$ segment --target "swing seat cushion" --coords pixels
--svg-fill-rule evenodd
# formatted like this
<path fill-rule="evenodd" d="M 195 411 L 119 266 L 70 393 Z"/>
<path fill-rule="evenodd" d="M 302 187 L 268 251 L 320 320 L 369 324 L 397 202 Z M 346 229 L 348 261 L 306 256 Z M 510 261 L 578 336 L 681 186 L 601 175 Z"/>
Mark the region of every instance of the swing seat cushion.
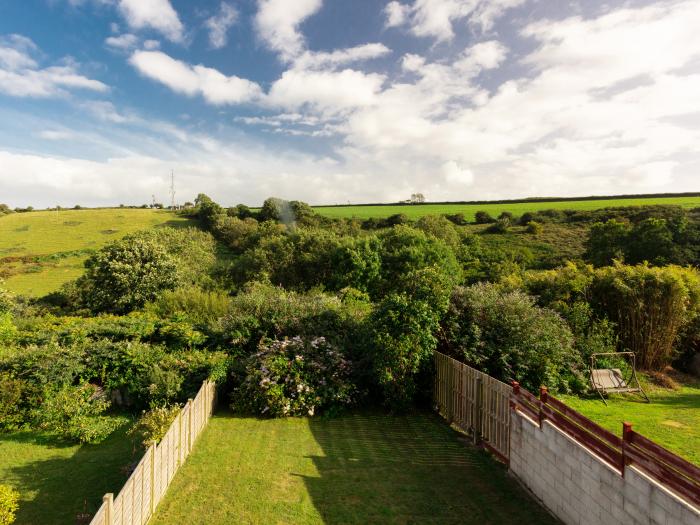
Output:
<path fill-rule="evenodd" d="M 629 388 L 623 377 L 620 369 L 593 369 L 591 375 L 593 387 L 599 390 L 607 392 L 626 392 L 634 390 Z"/>

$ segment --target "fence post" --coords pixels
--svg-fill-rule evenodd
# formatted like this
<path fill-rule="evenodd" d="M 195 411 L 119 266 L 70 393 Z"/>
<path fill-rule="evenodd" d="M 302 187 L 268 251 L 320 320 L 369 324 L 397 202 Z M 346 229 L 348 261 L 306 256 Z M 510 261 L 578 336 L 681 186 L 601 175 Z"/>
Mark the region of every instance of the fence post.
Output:
<path fill-rule="evenodd" d="M 481 437 L 483 400 L 483 380 L 480 374 L 476 374 L 475 382 L 474 409 L 474 417 L 473 442 L 476 446 L 480 441 Z"/>
<path fill-rule="evenodd" d="M 540 429 L 542 429 L 542 425 L 545 418 L 542 407 L 547 404 L 548 398 L 548 390 L 546 386 L 540 386 L 540 403 L 539 418 L 538 416 L 539 421 Z"/>
<path fill-rule="evenodd" d="M 632 443 L 632 439 L 633 425 L 628 422 L 623 422 L 623 432 L 622 439 L 623 437 L 622 450 L 622 457 L 621 472 L 623 479 L 625 476 L 625 472 L 628 461 L 626 455 L 626 447 Z"/>
<path fill-rule="evenodd" d="M 105 506 L 105 525 L 112 525 L 114 520 L 114 515 L 113 502 L 114 498 L 112 493 L 108 493 L 103 496 L 103 502 Z"/>

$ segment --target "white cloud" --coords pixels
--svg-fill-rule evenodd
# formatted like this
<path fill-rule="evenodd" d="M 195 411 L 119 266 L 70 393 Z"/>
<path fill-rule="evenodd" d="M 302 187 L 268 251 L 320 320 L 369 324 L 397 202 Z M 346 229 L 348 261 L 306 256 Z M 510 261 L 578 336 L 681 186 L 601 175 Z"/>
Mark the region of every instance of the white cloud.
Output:
<path fill-rule="evenodd" d="M 176 92 L 191 96 L 202 95 L 207 102 L 217 105 L 234 104 L 240 104 L 254 101 L 261 97 L 262 92 L 259 86 L 251 81 L 234 76 L 227 76 L 214 69 L 199 65 L 193 66 L 172 58 L 166 54 L 158 51 L 137 51 L 130 57 L 130 63 L 144 75 L 165 85 Z"/>
<path fill-rule="evenodd" d="M 386 18 L 385 27 L 398 27 L 407 23 L 411 10 L 410 6 L 401 4 L 400 2 L 394 0 L 388 3 L 385 7 L 384 11 Z"/>
<path fill-rule="evenodd" d="M 289 61 L 298 56 L 305 48 L 304 38 L 299 29 L 299 25 L 305 20 L 317 12 L 322 7 L 322 0 L 258 0 L 258 10 L 255 20 L 256 28 L 259 36 L 271 50 L 277 52 L 283 61 Z"/>
<path fill-rule="evenodd" d="M 71 140 L 75 138 L 75 136 L 72 132 L 63 130 L 43 130 L 37 134 L 40 138 L 51 141 L 60 141 Z"/>
<path fill-rule="evenodd" d="M 454 37 L 454 24 L 460 21 L 467 20 L 471 26 L 478 27 L 483 31 L 487 31 L 492 28 L 496 20 L 508 10 L 523 4 L 527 0 L 413 0 L 413 4 L 405 4 L 395 1 L 390 2 L 385 9 L 386 27 L 397 27 L 405 25 L 409 25 L 411 32 L 417 36 L 434 38 L 438 41 L 448 41 Z"/>
<path fill-rule="evenodd" d="M 461 167 L 456 161 L 448 161 L 442 165 L 441 169 L 446 182 L 449 184 L 468 187 L 473 185 L 475 178 L 473 172 L 466 168 Z"/>
<path fill-rule="evenodd" d="M 348 69 L 340 71 L 314 71 L 299 69 L 289 69 L 271 87 L 267 100 L 268 104 L 289 109 L 296 109 L 308 107 L 328 115 L 359 107 L 371 105 L 375 101 L 385 79 L 384 75 L 374 74 L 369 74 L 359 71 Z"/>
<path fill-rule="evenodd" d="M 143 44 L 144 49 L 149 50 L 156 50 L 160 48 L 160 42 L 156 40 L 145 40 Z"/>
<path fill-rule="evenodd" d="M 238 18 L 238 12 L 235 7 L 228 3 L 222 2 L 218 13 L 205 21 L 205 26 L 209 31 L 209 37 L 210 45 L 216 49 L 220 49 L 226 46 L 228 39 L 227 35 L 228 31 L 236 22 Z"/>
<path fill-rule="evenodd" d="M 183 39 L 184 27 L 179 18 L 178 14 L 172 6 L 169 0 L 119 0 L 119 9 L 130 27 L 133 29 L 143 29 L 148 28 L 156 30 L 173 42 L 182 42 Z"/>
<path fill-rule="evenodd" d="M 0 93 L 17 97 L 25 97 L 44 98 L 62 96 L 72 89 L 81 89 L 99 92 L 106 92 L 109 88 L 102 82 L 88 78 L 78 73 L 78 65 L 70 59 L 65 59 L 62 65 L 58 65 L 41 68 L 32 54 L 38 53 L 38 47 L 29 39 L 19 35 L 12 35 L 0 39 Z"/>
<path fill-rule="evenodd" d="M 294 62 L 294 68 L 304 69 L 333 68 L 355 62 L 365 61 L 382 57 L 391 53 L 391 50 L 383 44 L 379 43 L 371 43 L 329 52 L 311 52 L 307 51 L 300 55 Z"/>
<path fill-rule="evenodd" d="M 697 144 L 700 138 L 700 69 L 696 60 L 700 53 L 700 4 L 688 0 L 636 8 L 620 8 L 596 17 L 543 21 L 529 24 L 521 33 L 535 44 L 535 50 L 520 61 L 520 66 L 531 69 L 525 76 L 504 81 L 496 90 L 487 91 L 479 85 L 479 72 L 501 66 L 507 58 L 507 48 L 495 41 L 477 44 L 451 62 L 432 63 L 417 55 L 404 56 L 402 68 L 417 75 L 415 82 L 389 82 L 373 104 L 359 109 L 348 118 L 345 154 L 348 159 L 360 156 L 398 165 L 405 161 L 429 170 L 432 163 L 453 169 L 452 161 L 475 176 L 474 188 L 481 198 L 532 195 L 566 195 L 586 193 L 618 193 L 678 188 L 679 181 L 690 178 L 688 157 L 697 160 Z"/>
<path fill-rule="evenodd" d="M 117 36 L 113 36 L 109 37 L 105 40 L 105 44 L 110 47 L 124 51 L 130 50 L 134 48 L 138 45 L 139 40 L 136 36 L 132 34 L 127 33 Z"/>

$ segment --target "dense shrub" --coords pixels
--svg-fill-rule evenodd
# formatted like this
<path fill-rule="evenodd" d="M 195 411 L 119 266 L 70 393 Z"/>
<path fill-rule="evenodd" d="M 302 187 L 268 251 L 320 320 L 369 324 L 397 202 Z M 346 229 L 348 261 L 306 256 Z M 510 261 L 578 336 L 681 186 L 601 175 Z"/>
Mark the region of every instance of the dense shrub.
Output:
<path fill-rule="evenodd" d="M 26 420 L 26 414 L 24 408 L 23 398 L 26 390 L 25 383 L 21 380 L 16 378 L 11 374 L 7 372 L 0 372 L 0 431 L 8 431 L 17 429 L 24 425 Z"/>
<path fill-rule="evenodd" d="M 125 422 L 125 418 L 111 417 L 103 415 L 110 405 L 102 392 L 95 385 L 85 384 L 77 387 L 66 386 L 55 391 L 49 389 L 45 393 L 43 403 L 35 412 L 35 418 L 38 426 L 42 429 L 58 435 L 68 440 L 81 443 L 96 443 L 103 440 Z"/>
<path fill-rule="evenodd" d="M 360 327 L 370 308 L 369 302 L 365 295 L 355 290 L 345 290 L 340 297 L 317 291 L 299 293 L 259 283 L 252 283 L 241 293 L 232 299 L 232 306 L 229 314 L 222 322 L 226 340 L 245 355 L 255 352 L 260 342 L 265 339 L 281 339 L 298 335 L 308 339 L 323 335 L 332 344 L 351 351 L 358 342 L 358 334 Z"/>
<path fill-rule="evenodd" d="M 591 288 L 592 305 L 600 312 L 605 314 L 617 324 L 622 349 L 635 352 L 640 367 L 651 370 L 661 370 L 673 361 L 676 340 L 683 327 L 694 320 L 700 309 L 700 274 L 694 269 L 671 266 L 663 268 L 656 268 L 645 265 L 630 266 L 618 265 L 597 270 Z"/>
<path fill-rule="evenodd" d="M 535 221 L 530 221 L 526 223 L 526 229 L 527 233 L 534 235 L 540 235 L 543 231 L 544 229 L 542 224 Z"/>
<path fill-rule="evenodd" d="M 511 225 L 511 220 L 507 218 L 499 218 L 484 231 L 487 233 L 498 234 L 502 234 L 507 233 Z"/>
<path fill-rule="evenodd" d="M 127 313 L 138 308 L 157 297 L 160 292 L 175 288 L 177 284 L 177 266 L 175 261 L 160 244 L 152 240 L 127 237 L 100 250 L 86 261 L 86 274 L 78 280 L 78 286 L 82 300 L 87 307 L 94 312 Z"/>
<path fill-rule="evenodd" d="M 434 335 L 439 326 L 439 314 L 425 301 L 414 299 L 405 294 L 391 294 L 379 303 L 370 320 L 372 345 L 374 353 L 373 370 L 376 381 L 381 390 L 383 402 L 390 408 L 401 410 L 408 408 L 417 395 L 417 376 L 423 366 L 428 362 L 436 346 L 437 341 Z"/>
<path fill-rule="evenodd" d="M 129 430 L 128 434 L 139 441 L 142 446 L 146 449 L 152 444 L 159 443 L 165 436 L 167 432 L 181 410 L 180 405 L 174 405 L 169 407 L 159 407 L 143 412 L 134 426 Z"/>
<path fill-rule="evenodd" d="M 275 417 L 284 416 L 313 415 L 325 410 L 332 410 L 349 405 L 355 400 L 356 392 L 351 380 L 351 363 L 334 347 L 323 338 L 304 339 L 296 337 L 291 339 L 273 341 L 261 345 L 259 351 L 247 359 L 244 380 L 234 391 L 232 408 L 239 411 Z"/>
<path fill-rule="evenodd" d="M 480 284 L 467 288 L 458 288 L 453 295 L 449 310 L 442 324 L 441 339 L 441 348 L 448 353 L 489 374 L 504 381 L 516 380 L 533 392 L 542 385 L 565 390 L 581 387 L 580 360 L 573 350 L 573 336 L 565 321 L 554 311 L 537 307 L 534 299 L 518 291 L 505 292 L 496 285 L 488 284 Z"/>
<path fill-rule="evenodd" d="M 15 521 L 15 516 L 16 512 L 19 508 L 19 502 L 20 496 L 18 492 L 8 485 L 0 484 L 0 525 L 12 525 Z"/>
<path fill-rule="evenodd" d="M 382 244 L 381 253 L 381 265 L 379 285 L 371 295 L 376 299 L 392 293 L 401 293 L 406 281 L 406 277 L 413 272 L 428 268 L 432 268 L 452 279 L 455 283 L 461 280 L 462 270 L 454 252 L 445 242 L 423 232 L 407 226 L 398 226 L 382 233 L 380 239 Z"/>
<path fill-rule="evenodd" d="M 494 223 L 495 219 L 487 212 L 483 211 L 477 211 L 475 214 L 475 223 L 478 224 L 487 224 Z"/>

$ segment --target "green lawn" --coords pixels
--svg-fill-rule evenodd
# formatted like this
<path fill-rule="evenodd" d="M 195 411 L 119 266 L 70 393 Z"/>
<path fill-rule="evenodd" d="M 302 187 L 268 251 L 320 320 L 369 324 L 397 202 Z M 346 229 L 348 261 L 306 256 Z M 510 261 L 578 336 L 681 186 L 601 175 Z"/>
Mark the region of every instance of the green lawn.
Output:
<path fill-rule="evenodd" d="M 190 224 L 187 219 L 179 217 L 168 211 L 144 209 L 88 209 L 82 210 L 43 211 L 27 213 L 16 213 L 0 217 L 0 278 L 6 279 L 6 287 L 14 292 L 31 296 L 41 296 L 56 290 L 64 283 L 80 276 L 83 270 L 83 263 L 88 254 L 113 240 L 134 232 L 159 226 L 179 226 Z"/>
<path fill-rule="evenodd" d="M 555 523 L 506 473 L 506 469 L 485 454 L 463 443 L 459 436 L 433 414 L 423 413 L 404 417 L 367 414 L 355 414 L 332 419 L 304 418 L 265 420 L 223 414 L 214 417 L 196 445 L 193 453 L 176 476 L 152 523 L 156 525 L 189 524 L 364 524 L 371 523 L 394 524 L 421 523 L 446 524 Z"/>
<path fill-rule="evenodd" d="M 101 504 L 103 495 L 108 492 L 118 492 L 128 477 L 121 470 L 132 461 L 132 441 L 125 436 L 125 427 L 98 445 L 68 445 L 49 436 L 34 432 L 21 432 L 9 434 L 0 434 L 0 482 L 11 485 L 20 492 L 21 498 L 16 525 L 33 525 L 72 524 L 87 502 L 88 511 L 94 513 Z"/>
<path fill-rule="evenodd" d="M 603 200 L 577 201 L 535 202 L 500 204 L 440 204 L 406 205 L 361 206 L 315 207 L 316 212 L 327 217 L 340 218 L 350 218 L 354 217 L 362 219 L 387 217 L 394 214 L 402 213 L 413 219 L 426 215 L 463 213 L 467 219 L 471 221 L 477 211 L 485 211 L 495 216 L 504 211 L 508 211 L 518 216 L 526 212 L 532 212 L 548 209 L 594 210 L 611 207 L 636 206 L 643 205 L 678 205 L 688 208 L 700 207 L 700 197 L 669 197 L 667 198 L 609 199 Z"/>
<path fill-rule="evenodd" d="M 635 430 L 675 453 L 700 466 L 700 380 L 684 384 L 679 390 L 664 389 L 642 382 L 652 403 L 646 403 L 635 395 L 611 395 L 607 406 L 598 398 L 588 398 L 584 399 L 572 396 L 561 396 L 562 401 L 614 433 L 621 435 L 623 421 L 632 423 Z"/>

